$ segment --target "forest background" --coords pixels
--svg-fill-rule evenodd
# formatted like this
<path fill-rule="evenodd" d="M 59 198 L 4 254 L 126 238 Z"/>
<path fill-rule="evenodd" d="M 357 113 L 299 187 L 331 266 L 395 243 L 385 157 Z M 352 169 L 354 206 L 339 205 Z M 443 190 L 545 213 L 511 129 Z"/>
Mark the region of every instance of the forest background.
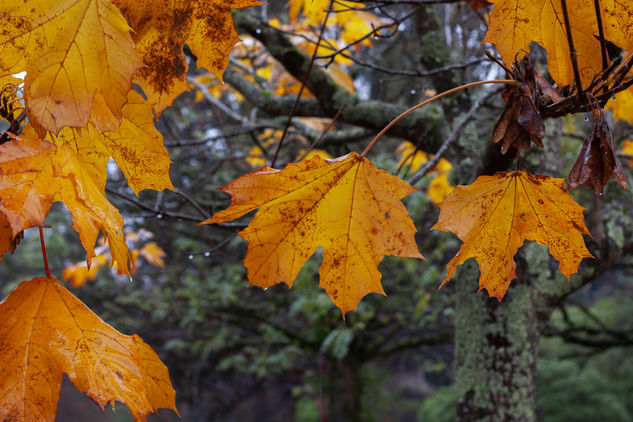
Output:
<path fill-rule="evenodd" d="M 459 269 L 453 281 L 436 291 L 461 242 L 452 234 L 427 230 L 438 220 L 438 205 L 453 186 L 471 184 L 477 176 L 513 168 L 513 153 L 504 157 L 489 139 L 505 105 L 500 87 L 476 87 L 432 103 L 391 130 L 368 155 L 376 165 L 421 189 L 404 200 L 418 230 L 416 240 L 427 261 L 387 257 L 380 267 L 387 296 L 370 295 L 344 317 L 318 285 L 319 257 L 310 258 L 291 289 L 281 285 L 264 290 L 248 286 L 243 261 L 247 243 L 237 236 L 248 220 L 207 226 L 195 225 L 230 204 L 229 196 L 216 189 L 272 160 L 327 14 L 328 25 L 275 166 L 281 168 L 310 152 L 333 158 L 360 150 L 401 111 L 434 94 L 472 81 L 505 78 L 503 69 L 484 54 L 484 40 L 491 7 L 477 1 L 413 1 L 335 2 L 332 14 L 316 1 L 277 1 L 233 13 L 242 42 L 234 48 L 223 82 L 203 69 L 196 70 L 195 56 L 188 51 L 190 92 L 179 96 L 156 122 L 173 163 L 170 174 L 176 191 L 143 191 L 137 199 L 119 169 L 110 165 L 106 192 L 125 217 L 128 239 L 139 255 L 134 282 L 106 267 L 108 248 L 102 245 L 103 261 L 89 272 L 81 264 L 86 256 L 64 208 L 58 203 L 47 219 L 47 246 L 53 255 L 51 272 L 73 281 L 75 294 L 100 316 L 123 333 L 137 333 L 156 350 L 169 369 L 183 420 L 420 421 L 485 420 L 501 413 L 509 420 L 575 421 L 580 420 L 633 421 L 632 309 L 632 194 L 611 182 L 600 197 L 583 187 L 574 191 L 574 196 L 585 208 L 586 223 L 594 237 L 584 237 L 598 264 L 588 264 L 568 283 L 544 247 L 529 243 L 517 255 L 519 283 L 515 280 L 502 303 L 477 290 L 478 268 L 472 260 Z M 546 121 L 545 149 L 533 148 L 521 155 L 523 169 L 563 178 L 573 165 L 582 141 L 591 130 L 591 115 L 580 113 Z M 3 257 L 2 280 L 24 280 L 43 274 L 38 233 L 27 231 L 15 255 Z M 104 414 L 65 382 L 57 420 L 132 420 L 122 404 Z M 633 106 L 627 109 L 626 92 L 616 99 L 618 120 L 607 114 L 627 179 L 631 176 Z M 532 61 L 548 77 L 546 51 L 532 43 Z M 450 146 L 436 166 L 424 166 L 447 140 Z M 176 420 L 175 414 L 163 410 L 148 420 Z M 615 46 L 609 45 L 612 58 L 623 53 Z M 3 288 L 7 294 L 17 283 L 5 281 Z"/>

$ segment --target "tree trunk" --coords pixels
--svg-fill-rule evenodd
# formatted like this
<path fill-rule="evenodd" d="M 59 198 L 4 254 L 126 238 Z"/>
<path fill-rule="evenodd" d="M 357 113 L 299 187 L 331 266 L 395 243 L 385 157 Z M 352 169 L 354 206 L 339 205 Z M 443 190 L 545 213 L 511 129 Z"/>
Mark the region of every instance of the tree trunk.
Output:
<path fill-rule="evenodd" d="M 362 422 L 362 406 L 361 402 L 363 381 L 361 372 L 362 368 L 362 364 L 356 360 L 349 357 L 341 361 L 332 359 L 329 366 L 329 390 L 327 396 L 329 400 L 328 411 L 326 422 L 333 422 L 342 421 L 349 422 Z"/>
<path fill-rule="evenodd" d="M 461 422 L 487 421 L 513 421 L 530 422 L 536 420 L 535 397 L 536 356 L 539 336 L 536 304 L 534 289 L 525 284 L 513 284 L 501 303 L 495 298 L 489 298 L 487 292 L 476 293 L 478 276 L 475 261 L 469 261 L 458 273 L 459 278 L 455 280 L 457 292 L 456 355 L 457 420 Z"/>

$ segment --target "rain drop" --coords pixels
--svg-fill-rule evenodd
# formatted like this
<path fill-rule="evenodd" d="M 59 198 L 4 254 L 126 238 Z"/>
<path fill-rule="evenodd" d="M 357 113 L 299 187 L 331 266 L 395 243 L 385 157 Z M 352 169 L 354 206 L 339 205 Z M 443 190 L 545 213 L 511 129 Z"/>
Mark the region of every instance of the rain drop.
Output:
<path fill-rule="evenodd" d="M 258 27 L 255 31 L 256 34 L 261 34 L 262 32 L 263 31 L 259 28 Z"/>
<path fill-rule="evenodd" d="M 208 251 L 204 253 L 205 258 L 206 257 L 209 257 L 211 253 Z"/>
<path fill-rule="evenodd" d="M 158 219 L 162 219 L 163 218 L 163 214 L 160 214 L 160 213 L 156 215 L 157 220 Z"/>
<path fill-rule="evenodd" d="M 189 254 L 188 257 L 189 260 L 191 260 L 195 257 L 194 256 L 193 254 Z"/>
<path fill-rule="evenodd" d="M 417 90 L 414 89 L 410 90 L 410 94 L 414 95 L 415 93 L 416 95 L 416 91 Z"/>

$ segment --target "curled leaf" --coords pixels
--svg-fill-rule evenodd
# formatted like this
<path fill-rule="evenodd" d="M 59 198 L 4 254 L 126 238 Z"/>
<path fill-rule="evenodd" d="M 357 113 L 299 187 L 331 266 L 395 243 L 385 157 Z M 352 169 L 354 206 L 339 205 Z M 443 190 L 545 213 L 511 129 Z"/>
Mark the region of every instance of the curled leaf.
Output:
<path fill-rule="evenodd" d="M 502 142 L 501 151 L 504 155 L 512 147 L 525 149 L 529 149 L 532 142 L 543 149 L 541 140 L 545 134 L 545 128 L 541 117 L 537 108 L 538 94 L 536 80 L 535 68 L 528 60 L 524 60 L 514 67 L 522 82 L 519 87 L 510 87 L 504 94 L 507 104 L 499 121 L 493 130 L 492 139 L 495 143 Z"/>
<path fill-rule="evenodd" d="M 132 272 L 132 263 L 123 233 L 123 219 L 114 206 L 109 202 L 76 155 L 68 145 L 57 146 L 42 140 L 23 138 L 17 138 L 0 146 L 0 213 L 4 214 L 11 229 L 13 238 L 26 228 L 42 225 L 53 201 L 62 201 L 71 213 L 73 220 L 73 228 L 80 234 L 80 240 L 86 251 L 88 260 L 95 257 L 94 248 L 98 234 L 101 230 L 108 240 L 113 259 L 121 269 L 127 273 Z"/>
<path fill-rule="evenodd" d="M 628 186 L 620 163 L 614 151 L 613 143 L 608 125 L 604 120 L 601 109 L 595 109 L 593 115 L 594 117 L 592 131 L 590 135 L 584 140 L 579 156 L 568 177 L 568 186 L 573 189 L 584 183 L 597 194 L 601 194 L 606 184 L 612 175 L 617 182 L 624 188 Z"/>

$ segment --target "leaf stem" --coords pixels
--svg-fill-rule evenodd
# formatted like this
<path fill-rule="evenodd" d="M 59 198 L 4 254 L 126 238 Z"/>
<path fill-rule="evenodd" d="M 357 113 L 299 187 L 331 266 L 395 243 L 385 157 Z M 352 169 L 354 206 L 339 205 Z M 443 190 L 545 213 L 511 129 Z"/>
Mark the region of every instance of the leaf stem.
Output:
<path fill-rule="evenodd" d="M 51 274 L 50 273 L 45 244 L 43 230 L 43 228 L 40 224 L 39 228 L 39 232 L 40 236 L 42 253 L 45 270 L 47 278 L 52 278 Z"/>
<path fill-rule="evenodd" d="M 494 84 L 492 83 L 511 85 L 517 85 L 517 81 L 509 79 L 502 80 L 496 80 L 478 81 L 456 87 L 436 95 L 416 105 L 402 113 L 393 120 L 375 136 L 365 149 L 359 156 L 364 157 L 379 139 L 396 123 L 407 115 L 421 107 L 438 99 L 442 98 L 455 92 L 476 86 L 487 84 Z"/>

